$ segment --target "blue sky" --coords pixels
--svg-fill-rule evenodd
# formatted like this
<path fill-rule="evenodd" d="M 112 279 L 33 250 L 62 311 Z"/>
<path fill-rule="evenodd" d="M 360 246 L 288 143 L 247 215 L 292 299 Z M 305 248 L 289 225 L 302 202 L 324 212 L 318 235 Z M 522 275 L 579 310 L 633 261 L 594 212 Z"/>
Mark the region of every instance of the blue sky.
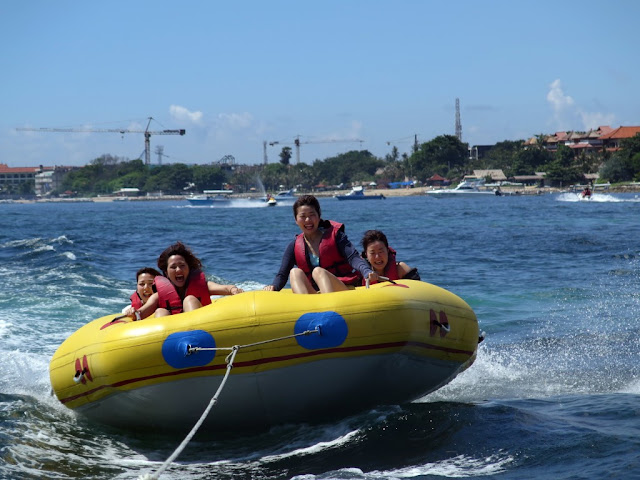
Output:
<path fill-rule="evenodd" d="M 498 0 L 420 1 L 416 0 L 230 1 L 34 1 L 0 3 L 0 162 L 11 166 L 82 165 L 105 153 L 136 159 L 145 148 L 142 134 L 18 132 L 17 127 L 145 130 L 148 117 L 154 117 L 149 130 L 186 128 L 186 136 L 151 136 L 152 163 L 156 163 L 155 147 L 164 146 L 165 162 L 209 163 L 233 154 L 237 163 L 252 164 L 263 162 L 263 141 L 281 141 L 279 145 L 267 147 L 269 162 L 275 162 L 283 145 L 291 144 L 299 134 L 301 161 L 308 163 L 353 149 L 367 149 L 381 158 L 394 146 L 407 153 L 415 134 L 421 142 L 455 132 L 455 99 L 460 98 L 463 141 L 473 144 L 489 144 L 563 130 L 584 130 L 602 125 L 640 125 L 639 62 L 637 31 L 640 3 L 634 0 L 594 1 Z"/>

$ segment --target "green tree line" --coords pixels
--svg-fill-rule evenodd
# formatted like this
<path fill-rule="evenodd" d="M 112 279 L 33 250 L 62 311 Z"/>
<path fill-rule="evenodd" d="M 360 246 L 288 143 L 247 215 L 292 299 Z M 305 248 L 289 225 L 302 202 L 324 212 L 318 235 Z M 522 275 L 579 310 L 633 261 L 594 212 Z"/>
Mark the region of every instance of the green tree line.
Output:
<path fill-rule="evenodd" d="M 140 160 L 129 160 L 107 155 L 97 158 L 84 167 L 70 171 L 64 178 L 62 186 L 56 193 L 71 191 L 79 195 L 109 194 L 123 188 L 138 188 L 142 192 L 162 192 L 166 194 L 179 194 L 191 191 L 230 188 L 237 192 L 247 192 L 252 189 L 271 191 L 298 186 L 303 190 L 311 190 L 320 185 L 331 187 L 341 184 L 345 188 L 355 183 L 376 182 L 379 186 L 408 179 L 424 182 L 434 174 L 438 174 L 455 182 L 476 169 L 502 169 L 506 176 L 531 175 L 535 172 L 546 172 L 545 184 L 563 186 L 584 181 L 583 174 L 600 172 L 600 180 L 615 183 L 640 180 L 640 134 L 623 141 L 618 151 L 575 155 L 569 147 L 560 144 L 554 153 L 545 148 L 542 134 L 535 146 L 525 146 L 523 140 L 499 142 L 486 152 L 482 159 L 470 158 L 468 145 L 451 135 L 443 135 L 413 147 L 410 153 L 400 153 L 395 146 L 384 158 L 378 158 L 367 150 L 351 151 L 308 164 L 290 164 L 291 148 L 285 147 L 280 155 L 280 162 L 264 165 L 191 165 L 180 163 L 148 167 Z"/>

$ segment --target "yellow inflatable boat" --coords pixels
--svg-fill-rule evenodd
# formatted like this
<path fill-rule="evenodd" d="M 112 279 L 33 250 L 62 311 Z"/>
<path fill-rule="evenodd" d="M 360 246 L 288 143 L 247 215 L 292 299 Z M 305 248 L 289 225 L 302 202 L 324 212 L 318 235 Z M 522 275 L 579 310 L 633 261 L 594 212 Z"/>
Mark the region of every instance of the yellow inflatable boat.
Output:
<path fill-rule="evenodd" d="M 217 404 L 202 427 L 209 430 L 257 429 L 289 422 L 311 422 L 336 418 L 381 405 L 407 403 L 443 386 L 474 361 L 478 342 L 478 324 L 474 312 L 462 299 L 444 289 L 422 282 L 403 280 L 345 292 L 317 295 L 294 295 L 289 289 L 278 292 L 253 291 L 214 300 L 212 304 L 195 311 L 162 318 L 150 318 L 135 322 L 112 315 L 96 319 L 72 334 L 56 351 L 50 363 L 50 376 L 54 392 L 65 406 L 95 421 L 120 427 L 188 430 L 199 418 L 223 380 L 227 367 L 228 348 L 237 346 L 232 369 Z"/>

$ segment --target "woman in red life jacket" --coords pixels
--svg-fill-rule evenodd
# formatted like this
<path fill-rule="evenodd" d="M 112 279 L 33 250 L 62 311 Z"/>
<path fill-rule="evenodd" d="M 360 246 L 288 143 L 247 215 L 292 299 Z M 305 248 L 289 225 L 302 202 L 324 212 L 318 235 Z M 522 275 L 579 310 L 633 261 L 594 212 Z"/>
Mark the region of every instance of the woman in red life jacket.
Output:
<path fill-rule="evenodd" d="M 302 232 L 290 243 L 285 251 L 280 269 L 272 284 L 262 288 L 268 291 L 278 291 L 283 289 L 289 277 L 293 293 L 326 293 L 346 290 L 360 284 L 363 277 L 377 280 L 377 276 L 360 256 L 349 240 L 344 232 L 344 225 L 336 222 L 321 219 L 321 209 L 318 201 L 313 195 L 305 195 L 298 198 L 292 207 L 296 223 Z"/>
<path fill-rule="evenodd" d="M 386 277 L 392 280 L 398 280 L 404 278 L 414 280 L 421 280 L 416 268 L 411 268 L 405 262 L 396 262 L 396 252 L 388 244 L 387 238 L 384 233 L 378 230 L 368 230 L 364 235 L 361 242 L 363 247 L 363 251 L 362 255 L 369 263 L 377 275 Z"/>
<path fill-rule="evenodd" d="M 211 281 L 207 281 L 201 269 L 202 265 L 199 259 L 181 242 L 177 242 L 163 251 L 158 259 L 158 266 L 164 275 L 156 276 L 154 280 L 155 292 L 141 308 L 134 312 L 135 319 L 143 319 L 154 313 L 157 317 L 191 311 L 211 303 L 210 295 L 235 295 L 244 291 L 234 285 L 222 285 Z"/>
<path fill-rule="evenodd" d="M 146 303 L 153 293 L 154 279 L 157 276 L 162 275 L 156 269 L 149 267 L 140 268 L 136 273 L 136 281 L 137 279 L 136 291 L 130 296 L 131 304 L 123 309 L 122 313 L 129 315 L 133 314 L 137 310 L 138 310 Z"/>

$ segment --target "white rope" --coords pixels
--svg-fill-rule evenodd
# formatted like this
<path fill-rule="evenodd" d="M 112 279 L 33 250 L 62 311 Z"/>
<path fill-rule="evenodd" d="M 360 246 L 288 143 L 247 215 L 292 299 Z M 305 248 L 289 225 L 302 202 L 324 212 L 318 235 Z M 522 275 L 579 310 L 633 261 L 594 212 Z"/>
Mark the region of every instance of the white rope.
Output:
<path fill-rule="evenodd" d="M 159 477 L 180 454 L 191 440 L 208 415 L 213 406 L 217 404 L 218 398 L 225 384 L 233 366 L 233 362 L 239 349 L 239 346 L 234 346 L 231 353 L 226 357 L 227 365 L 227 370 L 223 379 L 215 394 L 212 398 L 207 407 L 196 424 L 194 426 L 191 431 L 170 457 L 168 458 L 156 473 L 151 475 L 147 474 L 138 478 L 141 480 L 157 480 Z"/>
<path fill-rule="evenodd" d="M 388 277 L 378 275 L 378 279 L 383 281 L 387 281 L 394 284 L 396 283 Z M 370 281 L 368 277 L 366 279 L 366 288 L 367 290 L 370 286 Z"/>
<path fill-rule="evenodd" d="M 237 353 L 240 349 L 264 344 L 296 337 L 308 335 L 315 333 L 321 334 L 320 325 L 313 330 L 307 330 L 300 333 L 240 346 L 212 348 L 204 347 L 188 347 L 187 355 L 200 351 L 230 350 L 232 352 L 226 357 L 227 369 L 222 381 L 213 397 L 211 399 L 207 407 L 196 424 L 178 447 L 173 453 L 154 474 L 145 474 L 137 478 L 140 480 L 156 480 L 181 453 L 196 433 L 206 418 L 213 407 L 217 404 L 219 395 L 220 395 L 233 367 L 233 362 Z"/>
<path fill-rule="evenodd" d="M 301 336 L 306 336 L 315 333 L 321 334 L 320 326 L 318 326 L 313 330 L 307 330 L 303 332 L 299 333 L 267 340 L 239 346 L 231 347 L 194 347 L 188 346 L 187 350 L 187 354 L 189 354 L 201 351 L 218 351 L 231 350 L 234 348 L 242 349 L 274 342 L 284 340 Z"/>

